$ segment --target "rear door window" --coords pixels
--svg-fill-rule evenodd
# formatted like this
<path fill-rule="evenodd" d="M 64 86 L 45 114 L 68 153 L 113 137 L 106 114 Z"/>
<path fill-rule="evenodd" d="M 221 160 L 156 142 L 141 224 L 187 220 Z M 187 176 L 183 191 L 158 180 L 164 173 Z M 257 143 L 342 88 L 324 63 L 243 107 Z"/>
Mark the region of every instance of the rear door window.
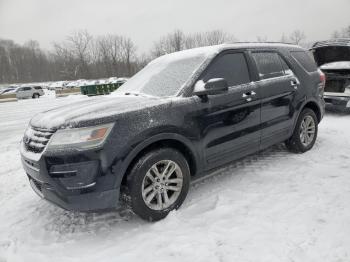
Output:
<path fill-rule="evenodd" d="M 256 63 L 259 73 L 260 80 L 261 79 L 266 79 L 283 76 L 284 74 L 284 69 L 282 68 L 281 59 L 277 53 L 275 52 L 253 52 L 252 55 Z"/>
<path fill-rule="evenodd" d="M 311 53 L 310 52 L 300 51 L 291 51 L 291 54 L 294 59 L 307 71 L 309 72 L 313 72 L 317 71 L 317 67 L 314 59 Z"/>
<path fill-rule="evenodd" d="M 294 74 L 290 67 L 288 65 L 282 57 L 280 57 L 281 64 L 285 75 L 292 75 Z"/>
<path fill-rule="evenodd" d="M 248 67 L 246 59 L 244 53 L 228 53 L 230 54 L 225 54 L 217 58 L 209 67 L 203 79 L 204 83 L 211 79 L 216 78 L 224 78 L 227 82 L 229 86 L 234 86 L 249 83 L 250 79 Z"/>

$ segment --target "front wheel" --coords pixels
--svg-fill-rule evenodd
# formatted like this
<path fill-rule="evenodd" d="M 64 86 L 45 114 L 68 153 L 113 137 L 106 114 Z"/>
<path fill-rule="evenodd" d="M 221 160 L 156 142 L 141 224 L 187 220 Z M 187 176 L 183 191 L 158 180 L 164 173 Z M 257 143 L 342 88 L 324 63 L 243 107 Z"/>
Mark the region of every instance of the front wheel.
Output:
<path fill-rule="evenodd" d="M 318 130 L 318 121 L 316 115 L 314 111 L 306 107 L 301 113 L 299 117 L 293 133 L 292 137 L 285 142 L 286 145 L 289 150 L 296 153 L 303 153 L 311 149 L 316 141 Z"/>
<path fill-rule="evenodd" d="M 143 219 L 151 221 L 156 221 L 162 219 L 167 216 L 170 211 L 179 208 L 187 196 L 190 182 L 190 172 L 188 164 L 183 155 L 177 150 L 170 148 L 161 148 L 147 153 L 139 159 L 132 168 L 127 178 L 127 184 L 129 197 L 132 210 Z"/>
<path fill-rule="evenodd" d="M 40 97 L 40 95 L 38 94 L 33 94 L 32 98 L 35 99 Z"/>

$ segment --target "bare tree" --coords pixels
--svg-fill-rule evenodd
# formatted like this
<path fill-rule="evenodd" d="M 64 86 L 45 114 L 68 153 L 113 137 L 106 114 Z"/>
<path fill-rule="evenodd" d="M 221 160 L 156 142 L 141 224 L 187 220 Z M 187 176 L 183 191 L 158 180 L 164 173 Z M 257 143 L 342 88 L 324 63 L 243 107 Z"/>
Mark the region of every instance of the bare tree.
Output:
<path fill-rule="evenodd" d="M 303 41 L 307 38 L 306 37 L 303 31 L 297 30 L 296 30 L 292 32 L 289 38 L 290 38 L 291 42 L 297 45 L 300 45 L 302 41 Z"/>
<path fill-rule="evenodd" d="M 121 47 L 122 61 L 126 66 L 127 71 L 125 72 L 126 74 L 126 76 L 130 76 L 134 73 L 135 73 L 133 69 L 132 68 L 132 61 L 135 57 L 136 48 L 134 44 L 131 40 L 130 38 L 123 38 L 122 40 Z"/>
<path fill-rule="evenodd" d="M 227 33 L 220 30 L 213 30 L 215 31 L 210 31 L 192 34 L 186 36 L 185 39 L 185 49 L 204 46 L 219 45 L 217 44 L 230 43 L 236 41 L 236 38 L 232 35 Z"/>
<path fill-rule="evenodd" d="M 288 37 L 283 33 L 281 37 L 280 42 L 285 43 L 289 43 L 290 41 Z"/>
<path fill-rule="evenodd" d="M 337 30 L 332 33 L 332 38 L 350 38 L 350 25 L 346 27 L 339 30 L 339 31 Z"/>
<path fill-rule="evenodd" d="M 109 75 L 127 76 L 131 76 L 135 71 L 134 66 L 134 61 L 136 61 L 136 47 L 131 39 L 123 36 L 115 35 L 109 35 L 100 37 L 96 41 L 96 46 L 97 60 L 96 62 L 102 65 L 104 69 L 104 73 L 99 73 L 102 74 L 106 73 Z"/>
<path fill-rule="evenodd" d="M 266 36 L 257 36 L 257 41 L 260 42 L 267 42 L 268 41 L 268 37 Z"/>
<path fill-rule="evenodd" d="M 171 33 L 170 33 L 163 37 L 161 39 L 154 43 L 153 49 L 151 50 L 152 56 L 157 57 L 165 54 L 172 53 L 178 51 L 180 51 L 184 49 L 184 45 L 185 37 L 183 32 L 179 30 L 176 30 Z"/>
<path fill-rule="evenodd" d="M 106 35 L 108 36 L 103 36 L 98 38 L 96 41 L 97 42 L 96 51 L 98 58 L 100 62 L 103 66 L 104 67 L 104 71 L 109 75 L 114 75 L 118 70 L 118 65 L 120 58 L 120 51 L 121 41 L 119 36 L 113 35 Z"/>
<path fill-rule="evenodd" d="M 156 42 L 154 44 L 151 53 L 153 57 L 157 57 L 165 54 L 183 50 L 186 49 L 204 46 L 216 45 L 219 44 L 232 42 L 236 41 L 235 37 L 220 30 L 216 30 L 204 32 L 202 32 L 186 35 L 180 30 L 175 30 L 175 31 L 161 38 Z"/>
<path fill-rule="evenodd" d="M 81 77 L 88 78 L 89 76 L 89 64 L 91 60 L 91 45 L 93 37 L 85 30 L 80 30 L 82 31 L 77 31 L 75 32 L 71 35 L 67 37 L 67 43 L 71 51 L 77 59 L 79 63 L 78 64 L 79 76 Z"/>

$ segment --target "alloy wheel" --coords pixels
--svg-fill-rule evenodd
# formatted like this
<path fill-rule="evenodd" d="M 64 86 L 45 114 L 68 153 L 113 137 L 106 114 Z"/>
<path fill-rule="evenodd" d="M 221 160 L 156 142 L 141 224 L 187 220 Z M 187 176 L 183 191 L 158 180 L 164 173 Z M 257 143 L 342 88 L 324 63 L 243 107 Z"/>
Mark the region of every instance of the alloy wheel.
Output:
<path fill-rule="evenodd" d="M 168 208 L 176 202 L 181 192 L 183 184 L 183 175 L 181 170 L 178 164 L 173 161 L 169 160 L 161 160 L 153 165 L 147 172 L 143 180 L 142 185 L 142 196 L 143 200 L 148 207 L 153 210 L 163 210 Z"/>
<path fill-rule="evenodd" d="M 314 138 L 316 129 L 316 125 L 315 121 L 313 117 L 309 115 L 306 115 L 302 121 L 301 123 L 299 133 L 300 131 L 300 140 L 303 146 L 307 147 L 308 146 L 311 144 Z"/>

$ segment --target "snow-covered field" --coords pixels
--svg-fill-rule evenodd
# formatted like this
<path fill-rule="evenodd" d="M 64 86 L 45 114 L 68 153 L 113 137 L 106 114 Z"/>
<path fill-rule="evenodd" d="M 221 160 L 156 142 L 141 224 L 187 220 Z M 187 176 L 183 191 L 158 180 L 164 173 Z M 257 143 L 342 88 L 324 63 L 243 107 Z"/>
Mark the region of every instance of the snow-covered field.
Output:
<path fill-rule="evenodd" d="M 65 98 L 57 99 L 50 97 L 45 98 L 0 104 L 0 164 L 0 262 L 9 261 L 46 261 L 162 261 L 206 261 L 211 262 L 220 261 L 313 262 L 350 261 L 350 116 L 327 115 L 320 126 L 318 140 L 313 150 L 302 155 L 297 155 L 287 152 L 282 144 L 260 153 L 250 156 L 218 171 L 210 177 L 194 184 L 183 206 L 177 211 L 171 213 L 165 220 L 155 223 L 147 223 L 126 211 L 118 211 L 102 214 L 79 214 L 67 212 L 41 199 L 33 192 L 21 167 L 18 145 L 28 121 L 35 113 L 59 105 L 73 103 L 74 99 Z"/>

